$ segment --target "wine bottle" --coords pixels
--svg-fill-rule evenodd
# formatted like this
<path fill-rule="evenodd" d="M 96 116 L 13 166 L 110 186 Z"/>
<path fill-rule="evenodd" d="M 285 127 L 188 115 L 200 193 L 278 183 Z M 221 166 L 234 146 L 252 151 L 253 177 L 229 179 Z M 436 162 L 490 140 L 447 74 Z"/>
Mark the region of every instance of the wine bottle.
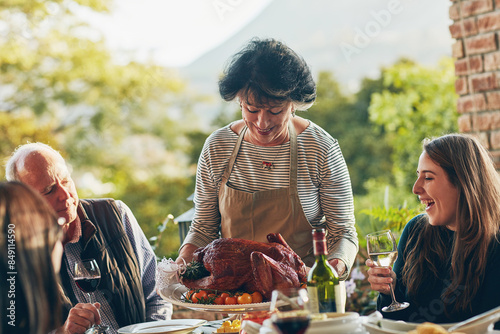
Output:
<path fill-rule="evenodd" d="M 326 234 L 325 229 L 313 229 L 312 233 L 315 262 L 308 274 L 307 285 L 307 290 L 309 295 L 311 307 L 311 312 L 316 313 L 337 312 L 337 309 L 341 309 L 336 305 L 340 302 L 339 287 L 339 279 L 336 271 L 328 262 L 326 258 L 327 254 Z"/>

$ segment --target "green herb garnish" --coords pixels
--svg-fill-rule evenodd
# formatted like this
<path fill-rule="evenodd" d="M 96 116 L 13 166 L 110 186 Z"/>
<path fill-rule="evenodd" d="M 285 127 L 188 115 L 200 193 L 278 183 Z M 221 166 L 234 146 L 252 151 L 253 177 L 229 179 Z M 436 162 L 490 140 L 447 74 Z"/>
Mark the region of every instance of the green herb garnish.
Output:
<path fill-rule="evenodd" d="M 181 276 L 183 279 L 190 280 L 196 280 L 210 275 L 210 272 L 204 267 L 203 263 L 194 260 L 188 264 L 185 271 Z"/>

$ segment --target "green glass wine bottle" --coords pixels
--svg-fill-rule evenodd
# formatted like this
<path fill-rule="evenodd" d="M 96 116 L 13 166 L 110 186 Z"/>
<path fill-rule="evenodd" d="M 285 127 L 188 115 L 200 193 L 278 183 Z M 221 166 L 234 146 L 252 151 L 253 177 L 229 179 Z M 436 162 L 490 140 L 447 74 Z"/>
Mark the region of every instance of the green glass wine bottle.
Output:
<path fill-rule="evenodd" d="M 337 272 L 327 261 L 327 251 L 326 234 L 325 229 L 313 229 L 312 233 L 313 239 L 313 246 L 315 258 L 315 262 L 308 274 L 307 285 L 307 290 L 310 298 L 311 310 L 314 313 L 337 312 L 336 296 L 339 292 L 339 280 Z"/>

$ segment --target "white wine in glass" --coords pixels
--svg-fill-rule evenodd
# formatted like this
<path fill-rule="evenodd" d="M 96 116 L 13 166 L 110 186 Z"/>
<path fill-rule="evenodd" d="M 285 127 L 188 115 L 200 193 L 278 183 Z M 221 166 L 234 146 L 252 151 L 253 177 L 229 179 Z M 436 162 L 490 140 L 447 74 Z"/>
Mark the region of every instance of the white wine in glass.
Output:
<path fill-rule="evenodd" d="M 397 258 L 398 252 L 396 251 L 392 251 L 394 252 L 387 252 L 373 253 L 369 254 L 371 260 L 377 264 L 377 266 L 384 267 L 392 267 L 394 263 Z"/>
<path fill-rule="evenodd" d="M 385 230 L 371 233 L 366 236 L 368 254 L 371 260 L 379 267 L 392 267 L 397 258 L 398 255 L 396 242 L 394 236 L 390 230 Z M 389 284 L 392 301 L 390 305 L 382 308 L 382 312 L 392 312 L 401 310 L 406 308 L 410 305 L 406 301 L 401 303 L 397 302 L 395 296 L 392 284 Z"/>

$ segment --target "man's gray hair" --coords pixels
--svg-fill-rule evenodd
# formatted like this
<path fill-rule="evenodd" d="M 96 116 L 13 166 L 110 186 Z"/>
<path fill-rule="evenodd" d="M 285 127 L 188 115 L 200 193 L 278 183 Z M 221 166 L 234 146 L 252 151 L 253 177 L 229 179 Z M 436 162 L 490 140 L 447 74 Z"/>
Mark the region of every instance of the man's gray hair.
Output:
<path fill-rule="evenodd" d="M 30 154 L 36 153 L 42 151 L 50 151 L 56 154 L 63 162 L 65 161 L 61 154 L 50 146 L 46 144 L 38 142 L 30 143 L 18 146 L 12 154 L 8 160 L 6 164 L 6 177 L 7 181 L 20 181 L 20 177 L 18 172 L 19 168 L 19 163 L 24 161 Z"/>

